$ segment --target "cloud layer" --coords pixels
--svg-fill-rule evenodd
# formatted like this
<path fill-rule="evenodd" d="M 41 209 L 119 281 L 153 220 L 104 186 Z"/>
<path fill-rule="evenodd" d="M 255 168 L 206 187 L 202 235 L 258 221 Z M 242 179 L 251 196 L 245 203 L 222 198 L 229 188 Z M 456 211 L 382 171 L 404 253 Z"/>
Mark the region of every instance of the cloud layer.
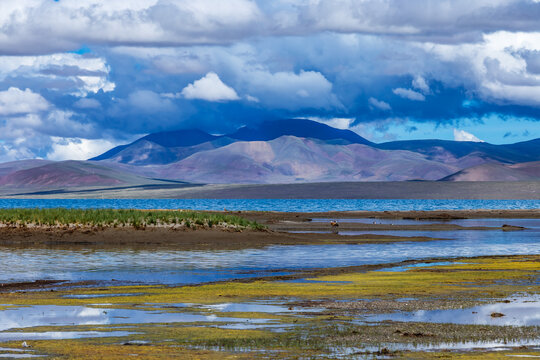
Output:
<path fill-rule="evenodd" d="M 374 140 L 425 137 L 453 138 L 452 128 L 460 129 L 457 138 L 467 139 L 467 129 L 472 128 L 479 138 L 497 142 L 526 140 L 540 135 L 540 2 L 531 0 L 426 1 L 374 0 L 229 0 L 153 0 L 113 1 L 97 0 L 77 1 L 22 0 L 0 2 L 0 161 L 32 157 L 66 158 L 71 153 L 78 158 L 94 153 L 111 144 L 126 142 L 148 132 L 194 127 L 218 133 L 271 118 L 308 117 L 350 128 Z"/>

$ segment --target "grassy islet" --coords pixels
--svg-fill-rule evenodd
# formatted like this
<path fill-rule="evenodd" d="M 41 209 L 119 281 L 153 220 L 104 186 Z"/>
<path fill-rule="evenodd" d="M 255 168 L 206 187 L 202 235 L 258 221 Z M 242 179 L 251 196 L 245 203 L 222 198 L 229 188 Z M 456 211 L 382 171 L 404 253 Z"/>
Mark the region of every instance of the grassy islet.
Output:
<path fill-rule="evenodd" d="M 0 224 L 10 227 L 43 226 L 47 227 L 64 226 L 78 226 L 107 227 L 128 226 L 138 228 L 150 226 L 182 226 L 187 228 L 212 227 L 218 226 L 223 227 L 233 227 L 257 230 L 262 230 L 266 228 L 257 223 L 238 216 L 185 210 L 147 210 L 125 209 L 79 209 L 57 208 L 44 209 L 34 208 L 16 208 L 12 209 L 0 209 Z"/>

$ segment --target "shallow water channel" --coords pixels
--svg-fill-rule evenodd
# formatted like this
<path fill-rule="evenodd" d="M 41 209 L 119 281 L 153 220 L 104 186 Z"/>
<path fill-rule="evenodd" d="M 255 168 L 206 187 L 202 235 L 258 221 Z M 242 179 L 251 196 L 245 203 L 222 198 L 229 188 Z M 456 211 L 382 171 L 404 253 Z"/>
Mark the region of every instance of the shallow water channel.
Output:
<path fill-rule="evenodd" d="M 403 260 L 445 257 L 468 257 L 489 255 L 540 254 L 540 219 L 469 219 L 449 222 L 465 226 L 487 225 L 494 226 L 509 224 L 527 227 L 522 231 L 480 230 L 438 231 L 369 231 L 369 233 L 403 236 L 421 236 L 450 239 L 445 241 L 406 242 L 379 244 L 366 244 L 271 246 L 259 249 L 186 251 L 165 249 L 151 250 L 116 249 L 112 250 L 82 249 L 67 250 L 63 249 L 20 248 L 0 247 L 0 281 L 4 283 L 46 279 L 75 281 L 94 280 L 115 284 L 132 282 L 147 284 L 193 284 L 213 281 L 269 275 L 285 274 L 293 270 L 309 268 L 324 268 L 398 262 Z M 413 224 L 434 223 L 430 221 L 401 220 Z M 369 223 L 383 220 L 357 219 Z M 395 225 L 400 221 L 391 220 Z"/>
<path fill-rule="evenodd" d="M 80 338 L 85 337 L 122 336 L 130 334 L 124 331 L 103 332 L 95 331 L 51 331 L 31 333 L 27 332 L 11 332 L 7 330 L 44 326 L 66 327 L 71 326 L 161 323 L 211 323 L 220 328 L 237 329 L 276 328 L 281 329 L 289 325 L 281 324 L 270 319 L 258 318 L 254 319 L 223 316 L 217 316 L 203 310 L 217 310 L 224 313 L 244 309 L 267 313 L 293 313 L 294 309 L 283 306 L 253 303 L 243 304 L 221 304 L 216 306 L 200 307 L 201 312 L 189 310 L 178 312 L 167 312 L 160 310 L 153 311 L 134 309 L 118 309 L 108 308 L 106 304 L 97 304 L 93 306 L 57 306 L 45 305 L 25 307 L 15 307 L 0 312 L 0 341 Z M 187 304 L 171 304 L 171 306 L 179 309 L 186 308 Z"/>
<path fill-rule="evenodd" d="M 389 321 L 410 322 L 419 322 L 440 323 L 482 325 L 494 325 L 501 326 L 505 325 L 520 326 L 540 326 L 540 295 L 520 297 L 516 296 L 497 303 L 481 305 L 469 308 L 461 309 L 429 310 L 420 310 L 413 312 L 398 312 L 387 314 L 381 314 L 365 316 L 362 321 L 371 322 Z"/>

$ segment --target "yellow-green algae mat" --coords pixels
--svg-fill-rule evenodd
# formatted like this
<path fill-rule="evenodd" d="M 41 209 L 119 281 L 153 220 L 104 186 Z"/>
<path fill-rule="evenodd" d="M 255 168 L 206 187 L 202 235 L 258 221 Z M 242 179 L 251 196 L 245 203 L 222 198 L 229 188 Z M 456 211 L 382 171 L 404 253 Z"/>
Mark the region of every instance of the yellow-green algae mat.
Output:
<path fill-rule="evenodd" d="M 538 293 L 539 286 L 537 280 L 540 270 L 540 255 L 520 256 L 466 259 L 455 260 L 453 265 L 412 268 L 402 272 L 390 271 L 374 271 L 325 275 L 307 279 L 312 282 L 292 282 L 256 280 L 247 282 L 221 282 L 207 285 L 174 287 L 164 286 L 120 286 L 95 289 L 91 288 L 52 292 L 0 293 L 0 304 L 19 305 L 86 305 L 95 303 L 95 299 L 65 298 L 71 295 L 100 295 L 99 302 L 113 304 L 120 307 L 137 303 L 171 304 L 178 303 L 213 304 L 228 302 L 239 302 L 258 299 L 294 298 L 299 299 L 381 299 L 411 297 L 454 297 L 458 294 L 475 298 L 489 297 L 494 298 L 507 296 L 517 292 Z M 130 294 L 124 296 L 116 294 Z"/>
<path fill-rule="evenodd" d="M 106 303 L 118 308 L 159 309 L 165 311 L 186 311 L 179 308 L 172 310 L 166 304 L 188 303 L 193 304 L 214 304 L 266 300 L 286 304 L 292 301 L 316 300 L 397 299 L 403 298 L 442 299 L 461 301 L 500 300 L 514 294 L 539 294 L 540 255 L 526 256 L 490 257 L 454 260 L 452 264 L 409 269 L 400 272 L 392 271 L 343 272 L 339 274 L 313 276 L 310 282 L 291 282 L 254 280 L 250 282 L 225 282 L 196 286 L 169 287 L 165 286 L 129 286 L 75 289 L 62 291 L 0 293 L 0 303 L 15 306 L 48 305 L 65 305 L 91 306 L 97 298 L 70 298 L 65 296 L 99 295 L 99 303 Z M 53 358 L 94 359 L 123 359 L 136 354 L 137 358 L 154 359 L 175 357 L 208 359 L 219 358 L 302 358 L 333 357 L 319 339 L 329 338 L 330 344 L 332 336 L 341 332 L 354 334 L 354 342 L 373 344 L 369 338 L 363 338 L 343 314 L 322 314 L 304 318 L 291 316 L 237 312 L 226 316 L 276 319 L 284 323 L 296 323 L 304 325 L 279 333 L 268 330 L 239 330 L 223 329 L 211 324 L 159 324 L 125 325 L 123 329 L 136 333 L 127 337 L 67 340 L 33 341 L 31 345 L 36 354 L 47 354 Z M 401 352 L 391 355 L 400 358 L 511 358 L 515 356 L 536 356 L 540 354 L 529 350 L 510 352 L 455 352 L 423 353 Z M 121 329 L 122 325 L 100 326 L 100 331 Z M 147 342 L 130 345 L 125 343 L 133 339 L 143 339 Z M 4 343 L 0 347 L 20 347 L 20 343 Z M 474 334 L 476 328 L 472 325 L 467 331 Z M 48 331 L 34 328 L 19 331 Z M 529 335 L 536 329 L 528 329 L 523 332 Z M 390 332 L 395 328 L 386 324 Z M 347 340 L 345 335 L 339 342 Z M 462 328 L 456 327 L 456 334 Z M 363 328 L 367 335 L 370 331 Z"/>

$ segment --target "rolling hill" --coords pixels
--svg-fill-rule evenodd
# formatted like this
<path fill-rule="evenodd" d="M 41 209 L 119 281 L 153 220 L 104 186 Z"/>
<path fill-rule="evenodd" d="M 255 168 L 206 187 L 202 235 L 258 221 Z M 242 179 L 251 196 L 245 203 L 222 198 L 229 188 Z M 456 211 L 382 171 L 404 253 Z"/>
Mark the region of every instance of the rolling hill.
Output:
<path fill-rule="evenodd" d="M 131 185 L 146 184 L 156 182 L 131 173 L 121 171 L 104 166 L 84 161 L 63 161 L 61 162 L 52 162 L 34 167 L 14 171 L 4 176 L 0 177 L 0 185 L 4 188 L 35 188 L 39 189 L 65 187 L 71 188 L 76 187 L 82 187 Z"/>
<path fill-rule="evenodd" d="M 513 164 L 509 165 L 510 164 L 487 163 L 464 169 L 456 173 L 442 179 L 444 181 L 536 181 L 540 180 L 540 161 L 532 162 Z"/>

